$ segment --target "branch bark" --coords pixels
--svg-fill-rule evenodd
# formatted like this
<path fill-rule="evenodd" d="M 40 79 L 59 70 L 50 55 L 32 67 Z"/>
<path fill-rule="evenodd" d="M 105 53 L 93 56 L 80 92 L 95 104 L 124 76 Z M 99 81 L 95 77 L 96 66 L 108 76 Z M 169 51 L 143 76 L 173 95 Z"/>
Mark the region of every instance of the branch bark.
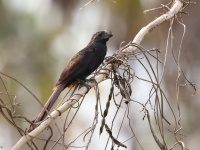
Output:
<path fill-rule="evenodd" d="M 81 97 L 87 93 L 87 88 L 83 86 L 78 90 L 76 90 L 76 91 L 72 97 L 66 102 L 59 107 L 50 114 L 52 116 L 48 118 L 38 126 L 38 127 L 28 134 L 20 138 L 18 142 L 13 146 L 12 150 L 20 150 L 27 142 L 31 140 L 45 130 L 45 128 L 49 126 L 51 122 L 61 114 L 66 111 L 79 101 Z M 182 0 L 174 0 L 174 2 L 172 6 L 169 11 L 159 17 L 151 22 L 146 26 L 141 29 L 135 37 L 132 42 L 138 44 L 139 46 L 145 36 L 159 25 L 168 20 L 172 18 L 183 9 L 183 4 Z M 109 64 L 104 68 L 106 69 L 101 70 L 100 74 L 95 77 L 96 82 L 99 83 L 103 81 L 109 73 L 109 70 L 111 70 L 112 66 L 113 65 Z M 133 54 L 135 52 L 136 48 L 132 46 L 130 46 L 125 49 L 122 51 L 128 54 L 129 55 Z M 87 83 L 92 87 L 96 86 L 95 85 L 95 83 Z"/>

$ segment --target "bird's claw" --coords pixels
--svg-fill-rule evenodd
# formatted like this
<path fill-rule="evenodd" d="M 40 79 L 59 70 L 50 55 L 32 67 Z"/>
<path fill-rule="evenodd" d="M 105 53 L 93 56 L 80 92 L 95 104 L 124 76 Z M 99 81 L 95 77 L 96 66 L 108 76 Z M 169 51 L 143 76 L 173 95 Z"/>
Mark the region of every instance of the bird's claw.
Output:
<path fill-rule="evenodd" d="M 84 86 L 87 88 L 87 92 L 85 93 L 89 93 L 88 92 L 91 88 L 91 86 L 86 83 L 85 84 L 86 80 L 80 80 L 79 78 L 78 82 L 80 83 L 78 89 L 79 89 Z"/>
<path fill-rule="evenodd" d="M 88 92 L 91 88 L 92 87 L 85 82 L 95 82 L 95 86 L 96 85 L 98 84 L 95 79 L 90 79 L 80 80 L 79 78 L 78 82 L 80 83 L 78 90 L 79 89 L 84 86 L 87 88 L 87 92 L 85 93 L 89 93 Z"/>

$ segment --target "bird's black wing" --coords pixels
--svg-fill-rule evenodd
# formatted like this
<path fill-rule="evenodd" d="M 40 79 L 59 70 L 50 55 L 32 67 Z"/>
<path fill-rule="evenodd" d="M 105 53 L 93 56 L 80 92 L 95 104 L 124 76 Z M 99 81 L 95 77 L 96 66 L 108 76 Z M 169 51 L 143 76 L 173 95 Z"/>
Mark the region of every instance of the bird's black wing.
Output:
<path fill-rule="evenodd" d="M 98 61 L 98 57 L 95 53 L 94 51 L 88 49 L 84 49 L 78 53 L 72 58 L 63 71 L 56 85 L 57 86 L 61 84 L 66 84 L 66 87 L 70 85 L 76 79 L 84 79 L 98 67 L 99 66 L 95 65 Z M 96 68 L 93 67 L 95 66 Z"/>

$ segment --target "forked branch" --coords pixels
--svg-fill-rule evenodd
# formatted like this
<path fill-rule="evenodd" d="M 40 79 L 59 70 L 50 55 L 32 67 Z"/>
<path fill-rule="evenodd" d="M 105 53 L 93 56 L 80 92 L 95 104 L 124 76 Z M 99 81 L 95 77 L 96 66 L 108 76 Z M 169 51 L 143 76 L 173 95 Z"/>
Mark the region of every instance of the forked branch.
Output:
<path fill-rule="evenodd" d="M 18 150 L 22 148 L 26 143 L 34 138 L 47 128 L 54 119 L 60 116 L 60 114 L 61 114 L 66 111 L 70 108 L 76 103 L 88 92 L 87 88 L 83 86 L 79 89 L 76 90 L 71 98 L 64 103 L 50 114 L 52 116 L 50 117 L 49 117 L 43 122 L 35 129 L 31 132 L 26 135 L 22 136 L 19 141 L 15 144 L 12 150 Z M 147 34 L 157 27 L 159 25 L 166 21 L 170 20 L 171 19 L 180 12 L 181 12 L 184 7 L 183 1 L 181 0 L 174 0 L 172 5 L 168 12 L 167 12 L 154 20 L 140 30 L 131 43 L 135 43 L 139 45 Z M 101 82 L 109 75 L 112 68 L 112 64 L 107 64 L 95 77 L 96 82 L 99 83 Z M 134 55 L 133 54 L 137 48 L 129 44 L 124 50 L 123 48 L 123 53 L 128 57 L 132 55 Z M 97 84 L 90 82 L 86 84 L 90 85 L 89 86 L 93 87 Z"/>

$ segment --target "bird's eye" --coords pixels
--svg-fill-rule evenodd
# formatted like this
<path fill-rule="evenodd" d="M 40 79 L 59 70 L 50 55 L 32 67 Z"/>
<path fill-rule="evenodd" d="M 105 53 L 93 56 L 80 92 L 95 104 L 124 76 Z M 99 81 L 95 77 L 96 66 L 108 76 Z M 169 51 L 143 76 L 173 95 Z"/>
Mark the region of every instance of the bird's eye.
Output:
<path fill-rule="evenodd" d="M 99 35 L 100 38 L 103 34 L 102 31 Z"/>

